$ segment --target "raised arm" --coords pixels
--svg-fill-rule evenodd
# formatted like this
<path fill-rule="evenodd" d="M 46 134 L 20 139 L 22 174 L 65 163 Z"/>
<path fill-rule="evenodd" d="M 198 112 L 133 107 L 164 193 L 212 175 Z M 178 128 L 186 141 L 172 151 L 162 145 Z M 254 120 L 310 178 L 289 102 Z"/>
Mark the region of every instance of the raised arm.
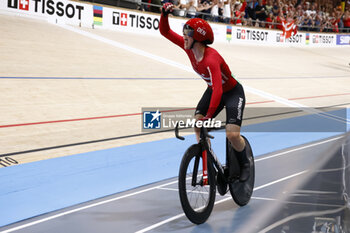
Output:
<path fill-rule="evenodd" d="M 168 18 L 168 14 L 171 12 L 174 7 L 175 6 L 170 3 L 167 3 L 163 5 L 162 12 L 160 19 L 160 24 L 159 29 L 161 34 L 169 40 L 183 49 L 184 49 L 184 41 L 183 37 L 171 30 L 169 24 Z"/>
<path fill-rule="evenodd" d="M 208 72 L 209 72 L 212 84 L 212 94 L 208 111 L 206 117 L 211 118 L 212 118 L 218 107 L 220 103 L 223 92 L 222 83 L 221 72 L 220 63 L 217 61 L 213 61 L 207 68 Z"/>

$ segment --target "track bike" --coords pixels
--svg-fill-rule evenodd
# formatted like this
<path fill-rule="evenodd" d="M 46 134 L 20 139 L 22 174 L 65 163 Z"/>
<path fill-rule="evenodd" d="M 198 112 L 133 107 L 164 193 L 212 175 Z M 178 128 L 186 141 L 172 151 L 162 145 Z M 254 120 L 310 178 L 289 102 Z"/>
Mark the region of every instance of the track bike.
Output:
<path fill-rule="evenodd" d="M 250 164 L 250 176 L 245 182 L 239 182 L 240 167 L 235 155 L 235 151 L 226 137 L 226 166 L 222 165 L 215 154 L 211 146 L 210 139 L 215 138 L 209 134 L 207 128 L 201 126 L 200 133 L 200 139 L 198 143 L 193 145 L 188 148 L 183 156 L 179 171 L 178 186 L 180 199 L 183 211 L 189 220 L 196 224 L 202 224 L 208 219 L 212 211 L 215 202 L 216 190 L 216 186 L 220 195 L 224 196 L 229 190 L 232 197 L 236 204 L 243 206 L 249 202 L 253 192 L 255 173 L 254 159 L 251 147 L 248 140 L 243 135 L 246 145 L 246 151 Z M 177 124 L 175 130 L 175 134 L 178 139 L 185 140 L 179 133 L 179 129 Z"/>

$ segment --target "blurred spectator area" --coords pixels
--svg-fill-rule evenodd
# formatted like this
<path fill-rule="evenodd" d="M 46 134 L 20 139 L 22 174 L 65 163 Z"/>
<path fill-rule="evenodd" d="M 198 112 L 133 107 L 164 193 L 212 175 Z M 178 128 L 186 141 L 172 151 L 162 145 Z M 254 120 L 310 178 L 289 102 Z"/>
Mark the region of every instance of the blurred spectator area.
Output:
<path fill-rule="evenodd" d="M 161 13 L 161 7 L 164 3 L 170 2 L 176 6 L 172 15 L 187 18 L 199 17 L 209 21 L 237 25 L 249 26 L 282 30 L 282 22 L 293 22 L 298 27 L 298 31 L 331 32 L 342 33 L 350 33 L 350 0 L 255 0 L 83 0 L 90 2 L 132 9 L 157 13 Z"/>

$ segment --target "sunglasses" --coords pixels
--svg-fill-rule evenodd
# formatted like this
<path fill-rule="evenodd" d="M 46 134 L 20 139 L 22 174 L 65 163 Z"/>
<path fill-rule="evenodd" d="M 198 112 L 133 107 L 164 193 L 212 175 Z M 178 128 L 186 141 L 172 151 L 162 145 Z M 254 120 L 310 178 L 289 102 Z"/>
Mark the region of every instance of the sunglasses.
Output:
<path fill-rule="evenodd" d="M 183 34 L 190 37 L 193 37 L 194 33 L 194 31 L 190 26 L 186 25 L 185 25 L 183 30 Z"/>

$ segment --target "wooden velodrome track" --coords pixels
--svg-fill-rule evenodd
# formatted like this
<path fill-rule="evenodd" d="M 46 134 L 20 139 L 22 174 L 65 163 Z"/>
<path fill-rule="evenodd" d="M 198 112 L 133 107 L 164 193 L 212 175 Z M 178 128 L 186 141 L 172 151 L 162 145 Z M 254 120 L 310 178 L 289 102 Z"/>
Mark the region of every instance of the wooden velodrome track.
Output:
<path fill-rule="evenodd" d="M 195 107 L 205 88 L 205 83 L 192 73 L 171 66 L 83 36 L 50 23 L 30 19 L 4 15 L 0 15 L 0 52 L 0 60 L 0 155 L 8 155 L 20 163 L 23 163 L 107 148 L 171 137 L 172 133 L 166 133 L 122 139 L 27 153 L 20 152 L 83 142 L 141 133 L 141 107 Z M 330 48 L 280 48 L 256 46 L 231 45 L 214 43 L 213 47 L 220 52 L 242 84 L 311 107 L 339 105 L 346 106 L 350 101 L 350 47 Z M 76 28 L 189 66 L 189 61 L 184 52 L 163 38 L 94 29 Z M 246 91 L 247 103 L 259 107 L 284 105 L 273 101 L 265 103 L 268 99 L 259 95 Z"/>

